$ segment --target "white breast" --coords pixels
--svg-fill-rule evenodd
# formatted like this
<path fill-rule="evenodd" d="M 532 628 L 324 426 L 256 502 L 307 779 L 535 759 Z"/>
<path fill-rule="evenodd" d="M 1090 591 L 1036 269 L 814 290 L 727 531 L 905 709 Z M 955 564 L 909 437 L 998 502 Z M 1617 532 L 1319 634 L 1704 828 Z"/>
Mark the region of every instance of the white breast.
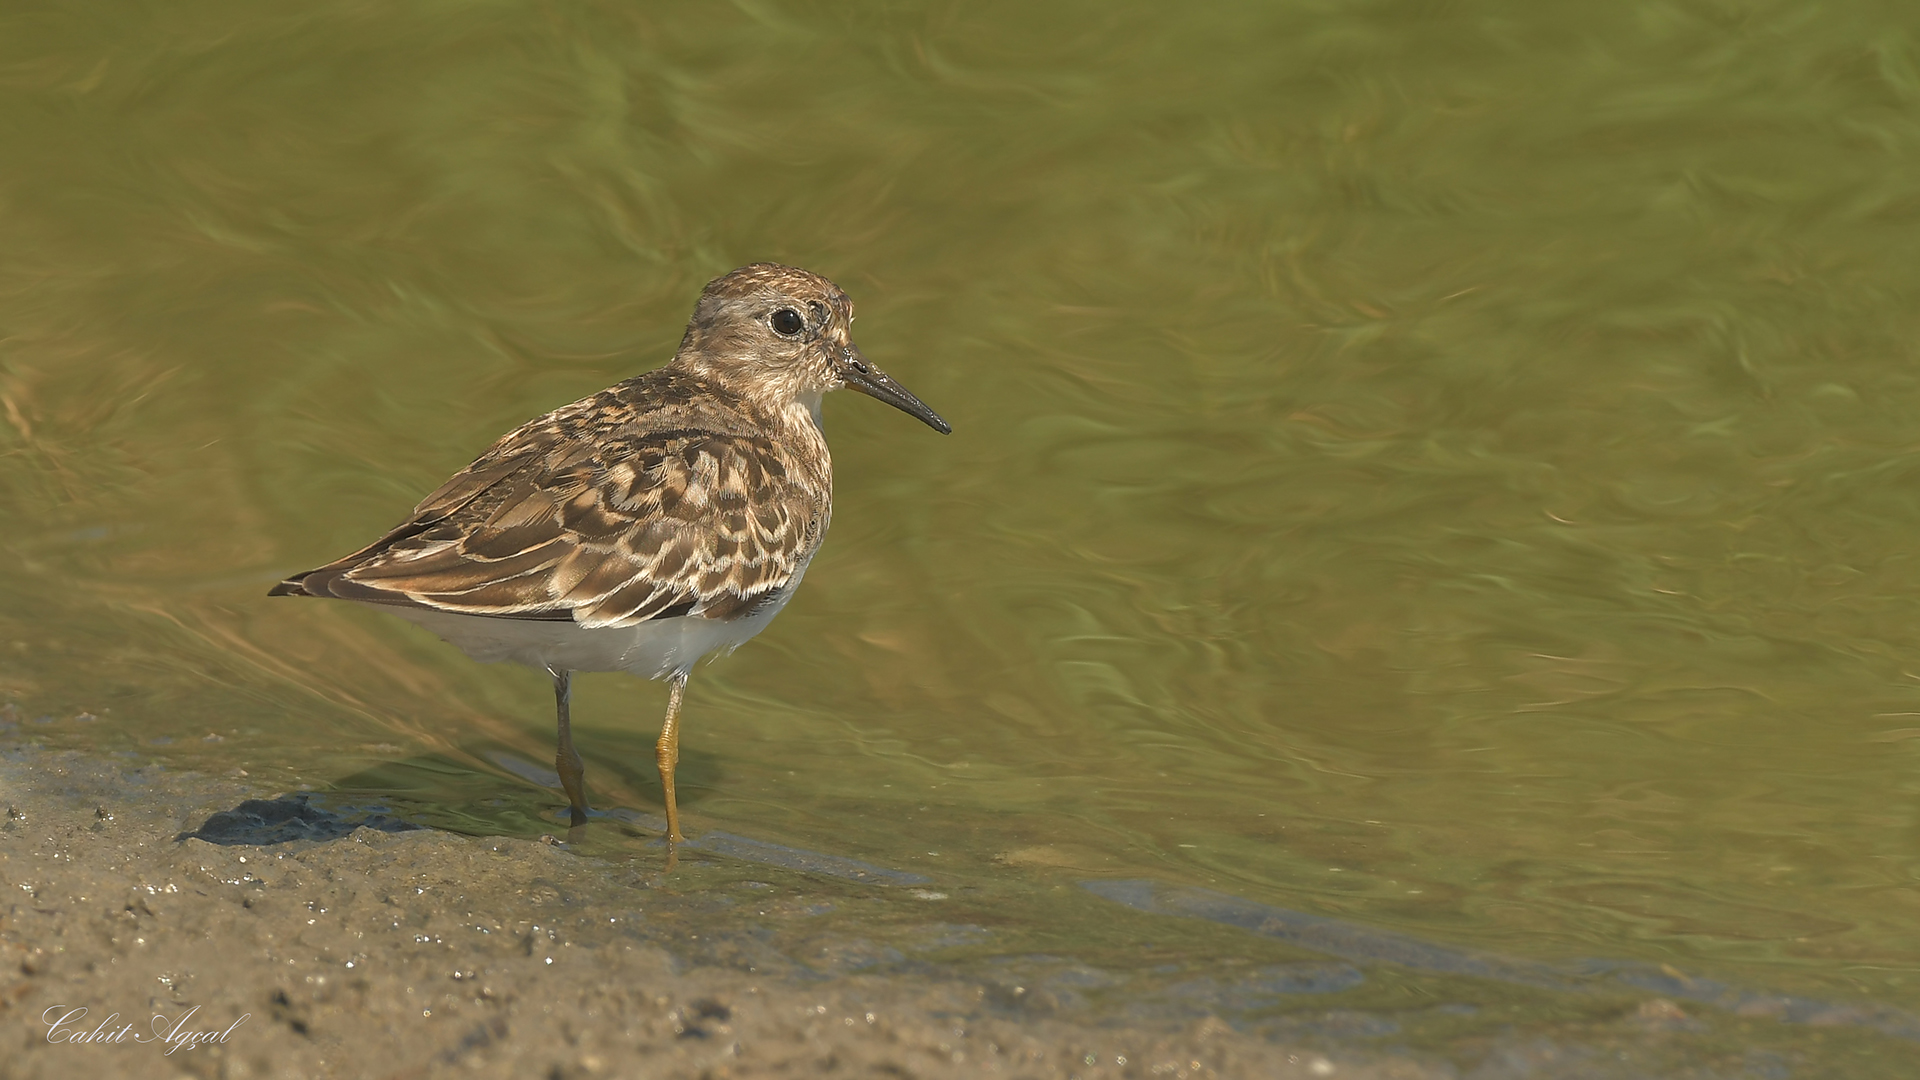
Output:
<path fill-rule="evenodd" d="M 624 671 L 652 679 L 687 673 L 701 657 L 720 649 L 732 651 L 765 628 L 796 591 L 806 567 L 804 563 L 772 601 L 748 616 L 727 620 L 692 616 L 650 620 L 628 627 L 586 628 L 570 621 L 538 621 L 470 615 L 425 608 L 392 606 L 385 610 L 424 626 L 480 662 L 511 661 L 556 671 Z"/>

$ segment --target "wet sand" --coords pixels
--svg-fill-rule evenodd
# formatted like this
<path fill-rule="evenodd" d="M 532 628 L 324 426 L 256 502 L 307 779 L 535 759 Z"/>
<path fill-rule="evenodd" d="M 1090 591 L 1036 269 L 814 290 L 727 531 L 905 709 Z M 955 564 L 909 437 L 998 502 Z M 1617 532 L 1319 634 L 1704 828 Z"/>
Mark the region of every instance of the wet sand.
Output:
<path fill-rule="evenodd" d="M 1439 1077 L 1453 1069 L 1375 1053 L 1310 1050 L 1239 1032 L 1217 1017 L 1104 1022 L 927 964 L 908 974 L 872 974 L 782 955 L 753 926 L 807 918 L 805 898 L 772 896 L 759 904 L 724 903 L 656 868 L 581 856 L 554 842 L 461 836 L 374 817 L 358 824 L 283 799 L 278 823 L 229 812 L 275 795 L 241 783 L 16 746 L 0 763 L 0 952 L 0 1072 L 9 1077 L 428 1077 L 441 1075 L 523 1077 L 1025 1076 L 1040 1077 Z M 873 903 L 915 904 L 907 890 L 874 885 Z"/>

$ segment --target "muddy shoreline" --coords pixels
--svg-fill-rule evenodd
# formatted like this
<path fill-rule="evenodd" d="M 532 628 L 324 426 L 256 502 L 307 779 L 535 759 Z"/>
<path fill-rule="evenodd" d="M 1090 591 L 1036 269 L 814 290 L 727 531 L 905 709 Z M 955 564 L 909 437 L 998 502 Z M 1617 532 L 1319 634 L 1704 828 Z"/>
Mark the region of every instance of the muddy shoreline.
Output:
<path fill-rule="evenodd" d="M 1034 892 L 960 897 L 953 882 L 713 830 L 699 835 L 669 872 L 645 816 L 611 812 L 580 838 L 475 836 L 435 829 L 333 793 L 271 792 L 242 777 L 219 778 L 23 742 L 0 748 L 0 1078 L 102 1077 L 747 1077 L 854 1076 L 1523 1078 L 1751 1077 L 1757 1080 L 1911 1075 L 1920 1018 L 1869 1002 L 1835 1002 L 1729 985 L 1642 963 L 1551 964 L 1484 953 L 1190 887 L 1108 877 L 1056 887 L 1094 907 L 1029 910 Z M 1036 947 L 1017 927 L 1051 919 L 1111 924 L 1126 948 L 1084 958 Z M 1183 964 L 1155 964 L 1140 934 L 1170 941 L 1182 932 L 1205 944 Z M 1162 945 L 1154 957 L 1179 957 L 1189 946 Z"/>
<path fill-rule="evenodd" d="M 1330 1054 L 1244 1034 L 1216 1017 L 1101 1022 L 928 964 L 881 975 L 754 950 L 758 936 L 740 923 L 806 919 L 806 897 L 723 904 L 657 870 L 580 856 L 553 842 L 463 836 L 375 818 L 353 823 L 319 810 L 253 826 L 302 834 L 275 844 L 246 843 L 231 818 L 234 808 L 276 795 L 234 782 L 17 746 L 0 763 L 6 818 L 0 823 L 1 1015 L 6 1076 L 360 1076 L 732 1077 L 841 1075 L 911 1076 L 1331 1076 L 1424 1078 L 1453 1070 L 1377 1053 Z"/>

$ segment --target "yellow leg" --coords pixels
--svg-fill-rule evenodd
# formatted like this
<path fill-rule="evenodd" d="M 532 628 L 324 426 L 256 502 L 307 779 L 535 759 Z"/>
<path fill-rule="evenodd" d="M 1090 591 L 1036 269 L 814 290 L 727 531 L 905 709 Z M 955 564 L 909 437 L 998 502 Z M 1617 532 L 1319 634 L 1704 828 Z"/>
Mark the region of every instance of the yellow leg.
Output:
<path fill-rule="evenodd" d="M 684 838 L 679 830 L 674 778 L 674 771 L 678 761 L 679 717 L 687 675 L 683 672 L 672 676 L 669 704 L 661 736 L 657 744 L 656 757 L 663 785 L 665 811 L 667 819 L 669 843 L 683 842 Z"/>
<path fill-rule="evenodd" d="M 551 671 L 555 689 L 558 737 L 556 757 L 556 771 L 569 798 L 571 813 L 571 826 L 576 828 L 586 824 L 588 808 L 584 784 L 584 764 L 571 739 L 570 724 L 571 671 Z"/>

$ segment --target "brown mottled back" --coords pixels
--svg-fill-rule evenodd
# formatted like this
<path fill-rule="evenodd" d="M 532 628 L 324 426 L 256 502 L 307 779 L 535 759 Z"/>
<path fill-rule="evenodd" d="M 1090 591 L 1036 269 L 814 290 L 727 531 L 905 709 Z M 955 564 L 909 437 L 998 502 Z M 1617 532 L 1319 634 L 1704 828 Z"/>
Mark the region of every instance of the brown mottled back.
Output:
<path fill-rule="evenodd" d="M 285 582 L 276 591 L 517 619 L 571 619 L 586 627 L 623 626 L 653 618 L 686 615 L 726 619 L 746 613 L 792 583 L 820 542 L 831 515 L 831 462 L 814 416 L 820 393 L 839 385 L 826 350 L 846 347 L 851 306 L 844 293 L 823 278 L 787 267 L 756 263 L 715 281 L 705 291 L 673 362 L 543 416 L 510 433 L 420 503 L 407 520 L 365 549 Z M 763 329 L 768 310 L 777 304 L 803 309 L 820 325 L 805 341 L 786 341 Z"/>

